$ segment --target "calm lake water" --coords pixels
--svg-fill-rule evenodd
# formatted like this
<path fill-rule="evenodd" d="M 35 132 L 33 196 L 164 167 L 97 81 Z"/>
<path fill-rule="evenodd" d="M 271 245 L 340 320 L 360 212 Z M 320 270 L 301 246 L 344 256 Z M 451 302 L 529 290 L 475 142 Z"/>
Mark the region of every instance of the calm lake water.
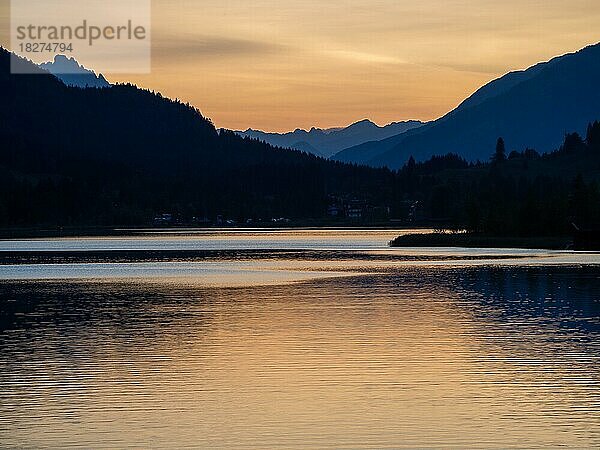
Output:
<path fill-rule="evenodd" d="M 297 230 L 187 230 L 182 232 L 146 231 L 128 237 L 0 241 L 0 447 L 104 448 L 193 447 L 285 448 L 494 447 L 600 447 L 600 254 L 520 250 L 388 249 L 387 242 L 401 231 Z"/>

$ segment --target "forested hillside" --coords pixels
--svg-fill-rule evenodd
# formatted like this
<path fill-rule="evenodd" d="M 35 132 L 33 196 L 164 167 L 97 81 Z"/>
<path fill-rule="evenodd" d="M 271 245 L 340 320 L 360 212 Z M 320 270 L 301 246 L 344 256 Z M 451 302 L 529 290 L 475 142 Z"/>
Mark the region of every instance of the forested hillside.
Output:
<path fill-rule="evenodd" d="M 297 151 L 279 149 L 226 130 L 219 130 L 195 108 L 128 84 L 106 89 L 69 88 L 49 74 L 10 75 L 10 54 L 5 51 L 0 52 L 0 212 L 0 227 L 149 225 L 164 212 L 189 224 L 193 217 L 215 222 L 218 216 L 240 222 L 286 218 L 299 223 L 310 220 L 340 223 L 449 227 L 495 234 L 537 235 L 570 233 L 572 221 L 586 227 L 600 222 L 600 123 L 590 124 L 585 137 L 569 133 L 560 149 L 547 155 L 530 150 L 507 152 L 514 147 L 510 139 L 486 150 L 491 160 L 474 164 L 454 154 L 434 157 L 418 164 L 413 158 L 398 171 L 362 167 L 329 161 Z"/>
<path fill-rule="evenodd" d="M 576 133 L 567 135 L 561 147 L 557 151 L 542 155 L 532 149 L 506 153 L 507 144 L 500 138 L 495 152 L 488 163 L 470 163 L 454 154 L 433 158 L 423 163 L 416 163 L 413 158 L 398 172 L 399 188 L 406 196 L 419 202 L 421 215 L 433 223 L 450 224 L 452 228 L 497 235 L 564 235 L 573 232 L 573 223 L 583 228 L 600 225 L 600 122 L 589 124 L 585 140 Z"/>
<path fill-rule="evenodd" d="M 10 75 L 10 54 L 2 49 L 0 59 L 0 219 L 1 226 L 146 224 L 157 214 L 167 212 L 185 217 L 213 217 L 220 215 L 234 218 L 321 217 L 326 213 L 329 195 L 357 197 L 376 205 L 390 203 L 393 179 L 391 172 L 356 167 L 328 161 L 301 152 L 278 149 L 251 139 L 245 139 L 229 131 L 219 131 L 193 107 L 129 85 L 117 85 L 110 89 L 81 89 L 67 87 L 49 74 Z"/>

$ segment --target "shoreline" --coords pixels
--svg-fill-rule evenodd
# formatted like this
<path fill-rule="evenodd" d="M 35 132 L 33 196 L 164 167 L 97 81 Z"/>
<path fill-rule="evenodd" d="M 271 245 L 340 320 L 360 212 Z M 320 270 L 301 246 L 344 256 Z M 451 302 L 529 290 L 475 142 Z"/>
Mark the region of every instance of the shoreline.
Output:
<path fill-rule="evenodd" d="M 330 225 L 300 224 L 280 224 L 258 223 L 253 225 L 241 226 L 197 226 L 189 225 L 158 227 L 148 226 L 118 226 L 96 227 L 61 227 L 51 228 L 37 227 L 10 228 L 0 229 L 0 240 L 38 239 L 53 238 L 64 238 L 115 237 L 126 237 L 140 234 L 177 233 L 200 231 L 246 230 L 305 230 L 309 231 L 326 230 L 356 230 L 397 231 L 408 230 L 413 231 L 417 230 L 432 231 L 432 227 L 424 225 L 405 226 L 390 224 L 376 224 L 372 225 L 364 224 L 339 223 Z"/>
<path fill-rule="evenodd" d="M 428 233 L 426 234 L 410 234 L 399 236 L 390 242 L 390 247 L 394 248 L 411 247 L 455 247 L 472 248 L 519 249 L 542 250 L 573 250 L 573 238 L 562 236 L 528 237 L 499 236 L 471 234 L 467 233 Z"/>

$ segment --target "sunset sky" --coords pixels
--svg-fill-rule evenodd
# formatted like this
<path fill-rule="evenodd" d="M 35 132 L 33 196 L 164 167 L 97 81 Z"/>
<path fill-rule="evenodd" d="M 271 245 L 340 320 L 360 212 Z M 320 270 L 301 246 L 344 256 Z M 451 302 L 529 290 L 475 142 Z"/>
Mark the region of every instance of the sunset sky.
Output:
<path fill-rule="evenodd" d="M 153 54 L 151 75 L 106 75 L 112 81 L 129 81 L 193 103 L 218 126 L 236 129 L 254 128 L 272 131 L 344 125 L 368 117 L 380 124 L 407 119 L 429 120 L 444 114 L 484 83 L 511 70 L 527 67 L 535 63 L 600 41 L 600 2 L 596 0 L 333 0 L 223 0 L 183 1 L 153 0 Z M 0 42 L 8 47 L 8 0 L 0 0 Z"/>

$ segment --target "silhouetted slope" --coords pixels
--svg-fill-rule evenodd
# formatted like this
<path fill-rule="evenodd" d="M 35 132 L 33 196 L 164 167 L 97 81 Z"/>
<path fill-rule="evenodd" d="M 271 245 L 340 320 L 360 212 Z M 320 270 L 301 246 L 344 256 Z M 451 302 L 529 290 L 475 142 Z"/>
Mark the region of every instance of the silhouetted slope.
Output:
<path fill-rule="evenodd" d="M 383 141 L 370 143 L 346 150 L 334 156 L 336 160 L 397 168 L 406 162 L 412 154 L 417 160 L 424 160 L 435 154 L 451 152 L 457 153 L 469 160 L 486 160 L 498 137 L 503 136 L 510 150 L 531 147 L 541 151 L 550 151 L 560 144 L 566 132 L 576 131 L 583 133 L 588 123 L 600 117 L 600 91 L 597 86 L 600 75 L 600 45 L 594 45 L 573 54 L 566 55 L 524 71 L 510 74 L 483 87 L 456 109 L 440 119 L 423 127 Z"/>
<path fill-rule="evenodd" d="M 345 149 L 331 156 L 330 159 L 342 162 L 361 164 L 369 164 L 370 160 L 387 151 L 393 148 L 407 136 L 415 133 L 422 132 L 431 127 L 431 123 L 427 123 L 421 127 L 409 130 L 382 140 L 376 141 L 369 141 L 359 145 Z"/>
<path fill-rule="evenodd" d="M 190 106 L 129 85 L 117 85 L 110 89 L 80 89 L 68 87 L 47 72 L 31 67 L 39 75 L 10 75 L 10 54 L 2 48 L 0 57 L 0 225 L 87 224 L 144 224 L 159 212 L 213 218 L 218 214 L 235 218 L 320 217 L 326 214 L 329 194 L 356 196 L 384 204 L 389 199 L 393 178 L 389 172 L 349 166 L 327 161 L 295 151 L 277 149 L 256 140 L 245 139 L 228 130 L 217 131 L 211 122 Z M 20 64 L 31 64 L 20 59 Z"/>
<path fill-rule="evenodd" d="M 244 136 L 252 137 L 280 147 L 293 148 L 328 157 L 346 148 L 365 142 L 383 139 L 396 135 L 410 129 L 417 128 L 423 124 L 418 121 L 395 122 L 382 127 L 366 119 L 355 123 L 345 128 L 333 129 L 321 129 L 313 128 L 309 131 L 299 129 L 288 133 L 267 133 L 251 129 L 239 133 Z"/>
<path fill-rule="evenodd" d="M 480 88 L 473 94 L 461 103 L 454 111 L 460 111 L 481 104 L 486 100 L 502 94 L 508 91 L 513 87 L 520 83 L 528 80 L 539 74 L 543 70 L 555 64 L 559 63 L 565 58 L 569 57 L 570 54 L 557 57 L 547 62 L 543 62 L 535 65 L 525 70 L 513 71 L 487 84 Z"/>
<path fill-rule="evenodd" d="M 301 141 L 296 143 L 288 148 L 293 149 L 301 151 L 310 154 L 322 157 L 324 156 L 315 148 L 307 142 L 305 141 Z"/>

